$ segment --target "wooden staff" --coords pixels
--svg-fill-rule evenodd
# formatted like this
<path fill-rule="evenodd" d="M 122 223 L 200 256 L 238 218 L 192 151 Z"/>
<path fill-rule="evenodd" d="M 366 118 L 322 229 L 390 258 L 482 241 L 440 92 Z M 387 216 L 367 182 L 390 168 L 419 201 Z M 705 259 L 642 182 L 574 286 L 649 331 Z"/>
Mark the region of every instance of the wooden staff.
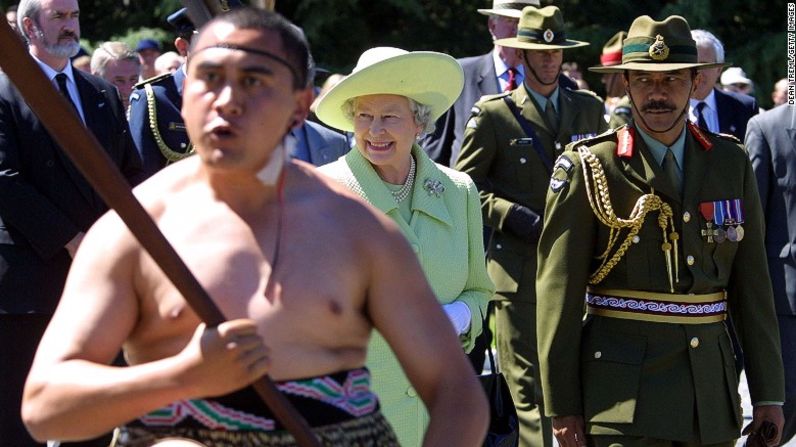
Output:
<path fill-rule="evenodd" d="M 211 328 L 227 320 L 160 231 L 152 219 L 133 195 L 127 182 L 91 132 L 85 128 L 72 107 L 62 95 L 58 93 L 28 52 L 23 42 L 6 22 L 0 23 L 0 66 L 53 137 L 109 207 L 114 209 L 143 247 L 175 286 L 196 314 Z M 320 447 L 320 443 L 311 431 L 305 419 L 301 416 L 267 376 L 263 376 L 252 385 L 280 423 L 294 436 L 298 445 L 305 447 Z"/>

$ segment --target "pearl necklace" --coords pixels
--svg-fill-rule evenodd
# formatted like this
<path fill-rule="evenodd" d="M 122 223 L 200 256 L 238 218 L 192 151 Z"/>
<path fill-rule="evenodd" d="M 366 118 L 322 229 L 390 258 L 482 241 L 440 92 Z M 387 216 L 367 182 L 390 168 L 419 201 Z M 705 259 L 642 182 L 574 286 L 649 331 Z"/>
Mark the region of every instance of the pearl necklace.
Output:
<path fill-rule="evenodd" d="M 408 175 L 406 180 L 399 190 L 395 191 L 391 191 L 392 194 L 397 203 L 403 202 L 409 195 L 412 189 L 414 183 L 416 166 L 415 162 L 414 157 L 410 155 L 410 166 Z"/>

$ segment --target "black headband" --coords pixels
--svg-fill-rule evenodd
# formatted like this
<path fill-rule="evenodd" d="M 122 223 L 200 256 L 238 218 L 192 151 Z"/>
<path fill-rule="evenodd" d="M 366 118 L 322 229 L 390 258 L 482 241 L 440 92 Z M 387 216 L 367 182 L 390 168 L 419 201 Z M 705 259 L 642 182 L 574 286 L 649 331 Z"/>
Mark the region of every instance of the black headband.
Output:
<path fill-rule="evenodd" d="M 298 72 L 286 59 L 267 51 L 244 46 L 223 42 L 205 47 L 195 52 L 194 55 L 202 51 L 213 48 L 221 48 L 242 51 L 266 57 L 273 60 L 286 67 L 292 74 L 295 86 L 302 87 L 305 85 L 304 79 L 300 77 Z"/>

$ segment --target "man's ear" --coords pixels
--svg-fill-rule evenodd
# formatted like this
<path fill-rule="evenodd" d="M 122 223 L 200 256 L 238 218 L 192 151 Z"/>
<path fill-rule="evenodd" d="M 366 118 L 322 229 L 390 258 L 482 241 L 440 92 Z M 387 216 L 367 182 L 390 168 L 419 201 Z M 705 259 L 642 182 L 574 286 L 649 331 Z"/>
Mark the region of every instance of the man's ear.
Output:
<path fill-rule="evenodd" d="M 174 41 L 174 45 L 179 55 L 186 58 L 190 43 L 188 40 L 182 37 L 177 37 Z"/>
<path fill-rule="evenodd" d="M 689 97 L 693 97 L 694 94 L 699 85 L 703 82 L 703 74 L 701 70 L 696 70 L 696 73 L 694 77 L 693 75 L 693 79 L 691 91 Z"/>
<path fill-rule="evenodd" d="M 33 20 L 29 17 L 24 17 L 22 20 L 23 29 L 21 30 L 24 36 L 28 41 L 32 40 L 35 36 L 37 27 Z"/>
<path fill-rule="evenodd" d="M 290 127 L 293 129 L 301 126 L 308 117 L 310 109 L 309 109 L 314 99 L 314 90 L 312 86 L 304 89 L 298 90 L 294 93 L 296 96 L 296 108 L 294 112 L 293 119 Z"/>

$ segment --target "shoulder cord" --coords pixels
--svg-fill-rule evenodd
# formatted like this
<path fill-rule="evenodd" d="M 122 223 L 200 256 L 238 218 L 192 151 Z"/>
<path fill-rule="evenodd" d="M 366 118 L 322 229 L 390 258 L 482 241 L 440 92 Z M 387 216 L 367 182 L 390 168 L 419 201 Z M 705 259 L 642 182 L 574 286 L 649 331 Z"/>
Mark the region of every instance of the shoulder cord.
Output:
<path fill-rule="evenodd" d="M 602 260 L 600 267 L 591 275 L 589 281 L 590 285 L 596 285 L 603 281 L 625 254 L 631 243 L 640 230 L 648 213 L 654 211 L 659 211 L 658 224 L 662 231 L 664 241 L 660 248 L 665 252 L 667 274 L 669 279 L 670 292 L 674 294 L 674 283 L 679 281 L 679 268 L 678 245 L 679 234 L 675 231 L 672 207 L 656 195 L 653 188 L 651 193 L 642 195 L 637 201 L 628 219 L 624 219 L 617 217 L 612 207 L 606 177 L 599 160 L 586 146 L 582 145 L 577 148 L 581 159 L 588 200 L 595 215 L 600 222 L 610 228 L 609 238 L 605 251 L 597 258 Z M 629 229 L 627 236 L 614 252 L 622 229 Z M 672 249 L 674 260 L 674 278 L 672 268 Z M 670 228 L 672 233 L 666 233 Z M 613 256 L 608 257 L 613 250 Z"/>
<path fill-rule="evenodd" d="M 148 112 L 149 116 L 149 126 L 152 132 L 156 144 L 161 153 L 167 161 L 167 164 L 181 160 L 188 157 L 194 153 L 194 148 L 190 141 L 184 153 L 175 151 L 169 148 L 165 143 L 159 131 L 157 123 L 157 115 L 156 100 L 154 92 L 150 84 L 144 84 L 146 95 Z"/>

